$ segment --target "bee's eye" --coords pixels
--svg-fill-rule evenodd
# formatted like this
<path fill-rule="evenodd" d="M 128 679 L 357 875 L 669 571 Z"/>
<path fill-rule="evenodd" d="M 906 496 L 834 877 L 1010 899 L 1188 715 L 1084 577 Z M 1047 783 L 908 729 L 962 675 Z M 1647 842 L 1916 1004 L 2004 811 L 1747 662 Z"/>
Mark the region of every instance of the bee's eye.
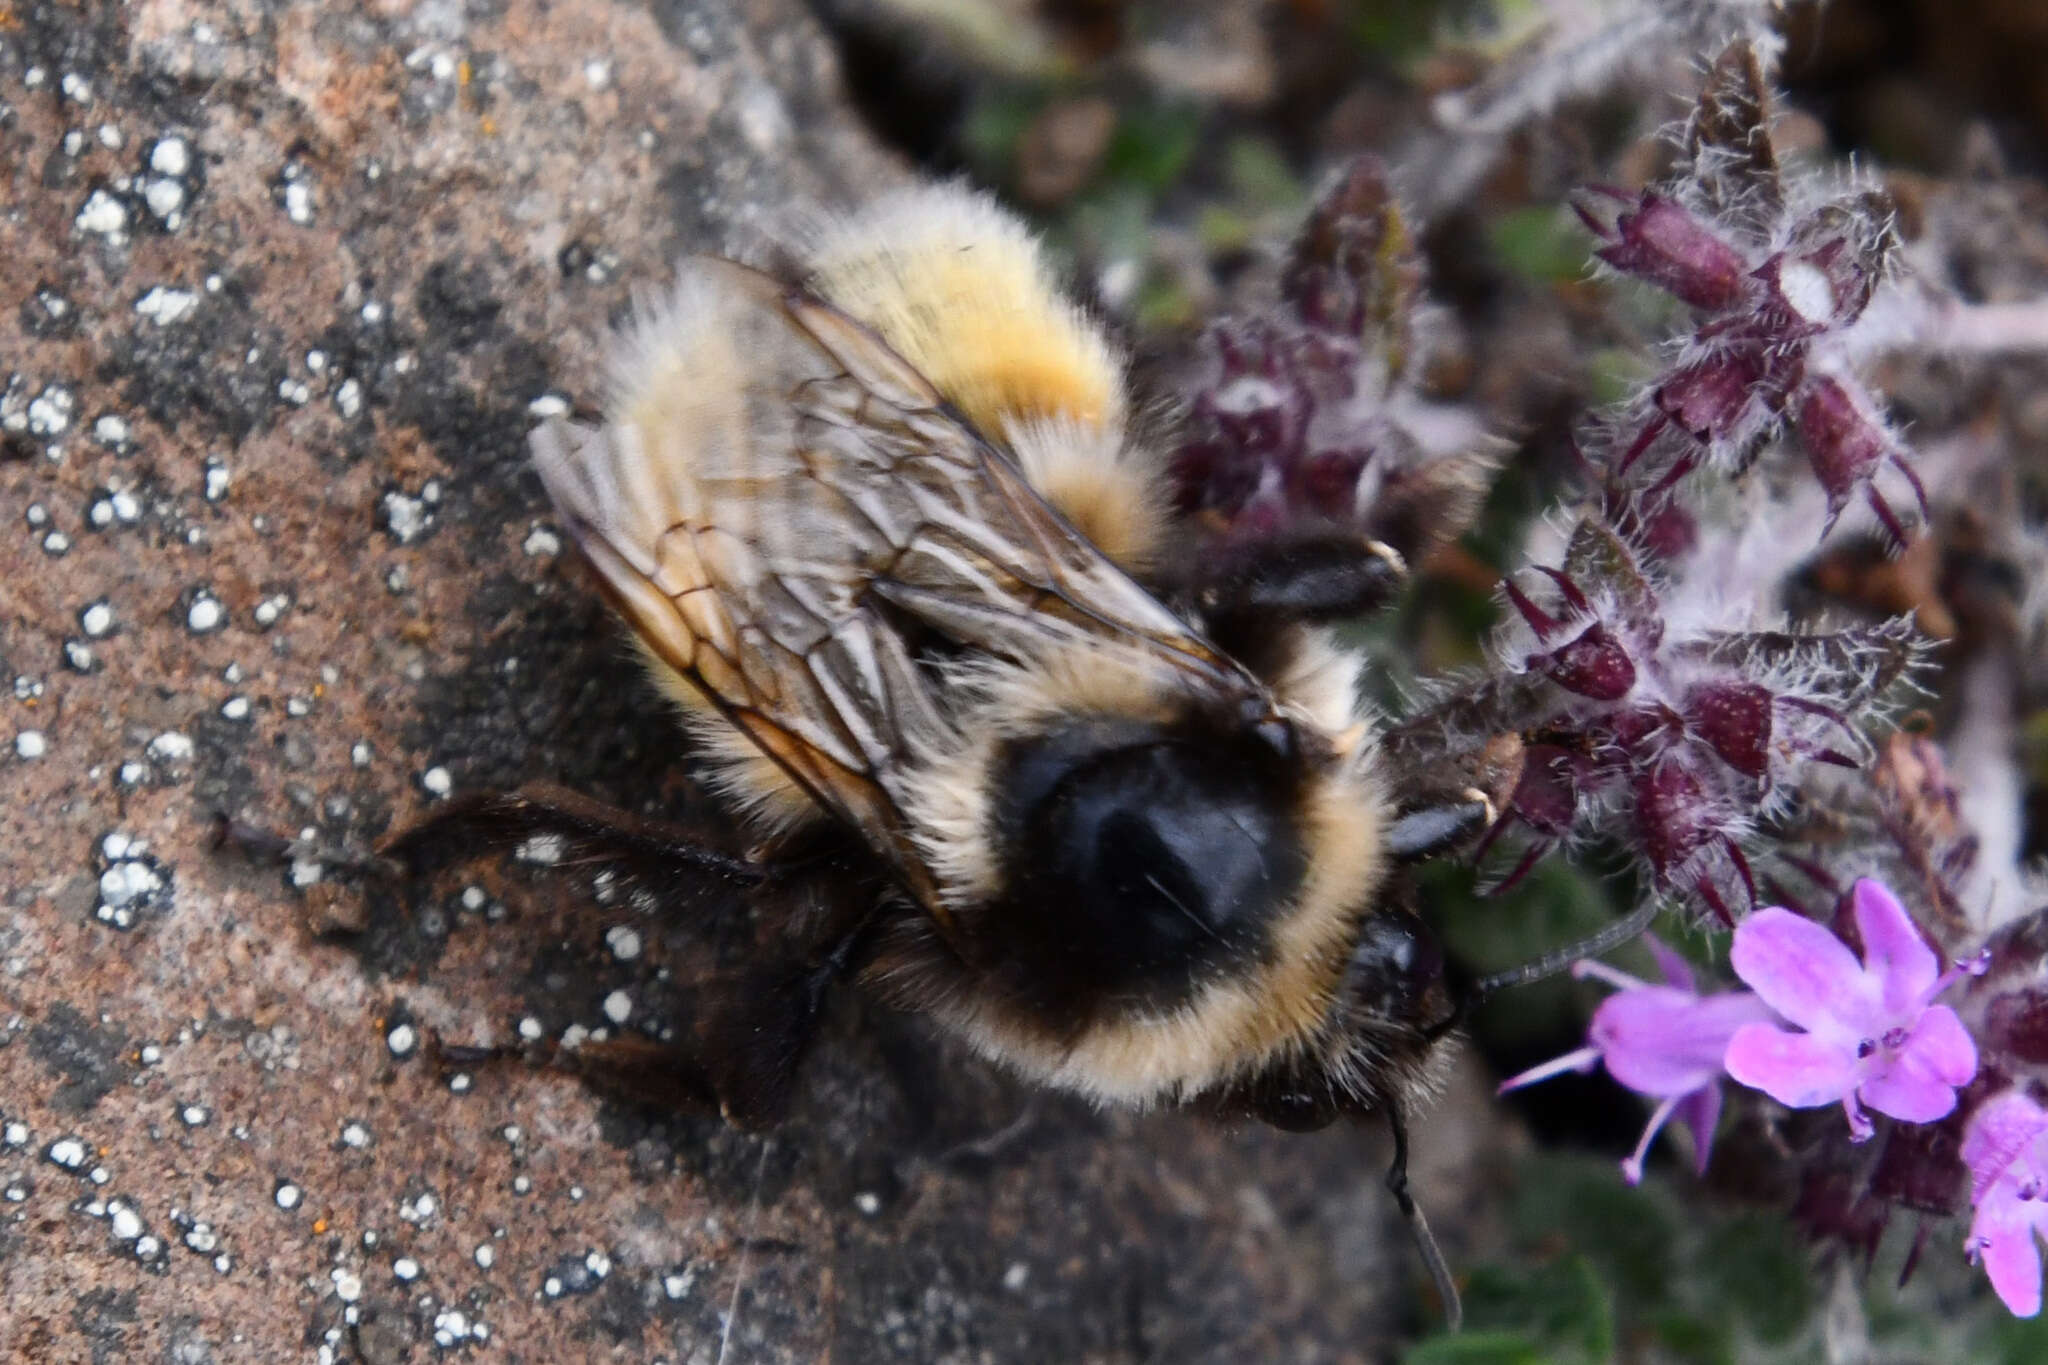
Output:
<path fill-rule="evenodd" d="M 1013 756 L 1008 854 L 1015 907 L 1006 913 L 1000 953 L 1017 964 L 1100 991 L 1184 994 L 1204 965 L 1257 950 L 1271 912 L 1296 893 L 1304 861 L 1288 802 L 1277 800 L 1263 769 L 1275 760 L 1256 745 L 1196 744 L 1149 736 L 1145 741 L 1112 746 L 1069 744 L 1058 738 Z"/>
<path fill-rule="evenodd" d="M 1424 997 L 1443 975 L 1445 957 L 1434 935 L 1414 915 L 1390 909 L 1366 918 L 1347 974 L 1347 992 L 1376 1013 L 1398 1020 L 1412 1019 L 1419 1011 Z"/>

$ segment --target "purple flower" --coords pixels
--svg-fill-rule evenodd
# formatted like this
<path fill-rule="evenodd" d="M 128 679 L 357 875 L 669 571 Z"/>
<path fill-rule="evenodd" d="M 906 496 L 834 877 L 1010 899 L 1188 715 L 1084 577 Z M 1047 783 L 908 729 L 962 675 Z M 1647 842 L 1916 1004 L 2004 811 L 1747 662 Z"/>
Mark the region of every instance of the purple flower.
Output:
<path fill-rule="evenodd" d="M 1781 906 L 1758 910 L 1736 929 L 1730 959 L 1736 974 L 1782 1017 L 1805 1031 L 1796 1033 L 1762 1021 L 1737 1030 L 1724 1057 L 1729 1075 L 1793 1108 L 1841 1102 L 1854 1141 L 1865 1141 L 1875 1130 L 1862 1105 L 1910 1123 L 1932 1122 L 1953 1112 L 1956 1090 L 1977 1074 L 1977 1048 L 1952 1009 L 1930 1003 L 1952 981 L 1897 899 L 1880 883 L 1864 878 L 1853 889 L 1855 920 L 1864 945 L 1863 963 L 1827 928 Z"/>
<path fill-rule="evenodd" d="M 1669 196 L 1646 190 L 1634 208 L 1622 208 L 1609 223 L 1590 196 L 1571 205 L 1590 230 L 1609 242 L 1594 254 L 1615 268 L 1658 285 L 1698 310 L 1727 309 L 1741 297 L 1750 267 L 1741 253 Z M 1595 188 L 1590 195 L 1611 198 L 1625 204 L 1628 198 L 1618 191 Z"/>
<path fill-rule="evenodd" d="M 1975 1214 L 1965 1248 L 1973 1261 L 1981 1262 L 1998 1296 L 2017 1317 L 2036 1317 L 2042 1305 L 2042 1262 L 2035 1234 L 2048 1232 L 2048 1146 L 2048 1112 L 2015 1088 L 1987 1101 L 1972 1118 L 1960 1152 L 1971 1173 Z"/>
<path fill-rule="evenodd" d="M 1181 379 L 1188 422 L 1169 460 L 1175 499 L 1202 544 L 1195 554 L 1206 565 L 1260 553 L 1277 538 L 1360 535 L 1382 541 L 1414 566 L 1458 536 L 1477 510 L 1493 467 L 1475 413 L 1428 398 L 1422 381 L 1429 352 L 1417 352 L 1415 319 L 1423 297 L 1423 264 L 1381 164 L 1366 156 L 1353 161 L 1314 206 L 1287 256 L 1276 296 L 1247 314 L 1220 317 L 1205 331 Z"/>
<path fill-rule="evenodd" d="M 1518 860 L 1498 883 L 1503 890 L 1525 876 L 1546 853 L 1589 825 L 1620 838 L 1660 889 L 1688 896 L 1728 926 L 1760 902 L 1744 844 L 1799 787 L 1810 762 L 1854 767 L 1868 750 L 1853 717 L 1909 660 L 1909 636 L 1893 625 L 1834 636 L 1704 631 L 1661 589 L 1633 540 L 1613 523 L 1589 516 L 1573 531 L 1561 564 L 1502 579 L 1502 592 L 1515 615 L 1497 635 L 1496 657 L 1520 684 L 1501 684 L 1483 732 L 1544 736 L 1525 750 L 1519 778 L 1476 853 L 1483 855 L 1511 830 L 1526 835 Z M 1442 716 L 1470 703 L 1455 700 Z"/>
<path fill-rule="evenodd" d="M 1703 465 L 1740 474 L 1782 428 L 1796 435 L 1827 498 L 1823 536 L 1860 491 L 1889 536 L 1903 545 L 1909 526 L 1876 480 L 1888 468 L 1908 486 L 1925 521 L 1928 499 L 1897 435 L 1885 423 L 1882 404 L 1856 371 L 1850 335 L 1886 276 L 1895 241 L 1890 200 L 1860 189 L 1821 204 L 1788 192 L 1769 141 L 1769 95 L 1753 52 L 1737 43 L 1715 64 L 1687 132 L 1688 156 L 1667 186 L 1633 193 L 1596 186 L 1577 197 L 1573 206 L 1600 243 L 1594 254 L 1609 266 L 1664 290 L 1694 309 L 1693 325 L 1661 376 L 1636 397 L 1607 432 L 1610 493 L 1624 486 L 1641 491 L 1653 512 L 1687 474 Z"/>
<path fill-rule="evenodd" d="M 1632 1185 L 1640 1182 L 1645 1154 L 1662 1127 L 1674 1116 L 1692 1132 L 1696 1169 L 1704 1173 L 1721 1107 L 1722 1058 L 1731 1037 L 1742 1027 L 1771 1017 L 1764 1003 L 1748 991 L 1698 995 L 1691 971 L 1681 957 L 1647 933 L 1643 939 L 1656 959 L 1667 984 L 1649 984 L 1596 961 L 1581 961 L 1574 966 L 1574 975 L 1597 977 L 1620 990 L 1601 1004 L 1590 1023 L 1587 1046 L 1521 1073 L 1500 1084 L 1503 1093 L 1570 1071 L 1587 1072 L 1602 1063 L 1618 1082 L 1658 1101 L 1635 1151 L 1621 1163 L 1625 1179 Z"/>

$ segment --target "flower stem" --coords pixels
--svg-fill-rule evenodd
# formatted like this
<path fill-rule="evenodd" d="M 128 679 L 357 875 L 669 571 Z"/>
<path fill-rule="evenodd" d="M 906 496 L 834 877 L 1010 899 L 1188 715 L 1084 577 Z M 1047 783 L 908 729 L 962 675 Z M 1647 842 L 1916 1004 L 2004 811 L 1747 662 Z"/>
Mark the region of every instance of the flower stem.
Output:
<path fill-rule="evenodd" d="M 1974 304 L 1951 303 L 1937 309 L 1925 341 L 1926 349 L 1954 354 L 1972 354 L 2026 352 L 2048 352 L 2048 298 L 2018 302 Z"/>

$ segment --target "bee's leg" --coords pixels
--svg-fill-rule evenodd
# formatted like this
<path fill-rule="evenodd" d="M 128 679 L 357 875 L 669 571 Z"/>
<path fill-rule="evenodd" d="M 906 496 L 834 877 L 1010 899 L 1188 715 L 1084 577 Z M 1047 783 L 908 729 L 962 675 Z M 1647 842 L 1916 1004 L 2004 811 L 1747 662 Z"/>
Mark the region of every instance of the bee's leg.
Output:
<path fill-rule="evenodd" d="M 1656 898 L 1648 898 L 1630 914 L 1573 943 L 1551 951 L 1520 966 L 1462 982 L 1452 992 L 1452 1007 L 1443 1019 L 1434 1022 L 1423 1031 L 1426 1039 L 1433 1042 L 1457 1030 L 1486 1001 L 1502 990 L 1537 982 L 1567 971 L 1580 960 L 1597 957 L 1644 934 L 1662 907 Z"/>
<path fill-rule="evenodd" d="M 428 1055 L 443 1074 L 471 1073 L 513 1065 L 550 1067 L 571 1073 L 591 1087 L 623 1101 L 666 1110 L 715 1111 L 719 1103 L 709 1078 L 684 1046 L 637 1035 L 582 1042 L 573 1048 L 551 1043 L 511 1042 L 482 1046 L 429 1041 Z"/>
<path fill-rule="evenodd" d="M 1497 814 L 1491 800 L 1475 788 L 1469 788 L 1452 798 L 1406 811 L 1395 819 L 1388 829 L 1386 837 L 1387 853 L 1397 861 L 1410 862 L 1434 856 L 1479 833 L 1494 823 Z"/>
<path fill-rule="evenodd" d="M 816 1037 L 828 993 L 848 972 L 863 938 L 857 931 L 833 946 L 816 962 L 761 967 L 730 973 L 711 983 L 695 1027 L 680 1023 L 674 1039 L 657 1039 L 631 1034 L 551 1050 L 541 1059 L 572 1073 L 594 1089 L 626 1101 L 664 1110 L 714 1111 L 739 1128 L 771 1129 L 785 1116 L 796 1076 Z"/>
<path fill-rule="evenodd" d="M 1282 621 L 1333 622 L 1368 614 L 1389 604 L 1409 580 L 1407 565 L 1401 554 L 1385 543 L 1349 533 L 1328 533 L 1262 542 L 1237 553 L 1225 555 L 1199 570 L 1190 595 L 1204 619 L 1228 633 L 1231 624 L 1266 625 Z"/>
<path fill-rule="evenodd" d="M 819 1032 L 823 1011 L 832 989 L 858 968 L 871 946 L 871 915 L 831 943 L 821 955 L 809 961 L 767 965 L 723 977 L 711 993 L 698 1031 L 702 1049 L 700 1062 L 722 1114 L 737 1126 L 755 1129 L 773 1127 L 786 1112 L 794 1080 Z"/>
<path fill-rule="evenodd" d="M 658 1109 L 715 1110 L 737 1126 L 762 1129 L 777 1123 L 786 1109 L 796 1075 L 816 1037 L 830 989 L 856 967 L 867 945 L 872 902 L 861 897 L 862 883 L 829 857 L 761 864 L 709 847 L 688 829 L 624 812 L 553 784 L 533 784 L 509 793 L 465 796 L 388 838 L 379 851 L 414 865 L 445 840 L 472 854 L 478 847 L 513 848 L 537 839 L 553 840 L 548 860 L 557 864 L 604 862 L 633 876 L 659 917 L 666 911 L 699 916 L 707 882 L 748 893 L 737 901 L 786 929 L 769 959 L 717 972 L 700 988 L 690 1017 L 676 1020 L 672 1037 L 660 1039 L 631 1034 L 541 1052 L 538 1059 L 576 1075 L 595 1089 Z"/>
<path fill-rule="evenodd" d="M 755 1130 L 773 1127 L 785 1113 L 795 1077 L 815 1038 L 830 989 L 848 975 L 864 945 L 864 931 L 858 929 L 833 944 L 815 961 L 767 965 L 723 974 L 706 985 L 697 1019 L 678 1021 L 674 1038 L 659 1038 L 633 1033 L 563 1045 L 552 1041 L 475 1046 L 433 1043 L 429 1052 L 444 1071 L 473 1071 L 515 1062 L 567 1071 L 595 1090 L 619 1100 L 658 1110 L 719 1113 L 736 1126 Z"/>
<path fill-rule="evenodd" d="M 766 875 L 761 865 L 708 846 L 694 830 L 629 813 L 552 783 L 536 782 L 509 792 L 468 794 L 448 801 L 379 843 L 377 854 L 416 869 L 447 848 L 464 856 L 533 846 L 531 840 L 550 840 L 548 861 L 556 863 L 615 862 L 637 871 L 709 873 L 743 886 L 757 885 Z"/>
<path fill-rule="evenodd" d="M 318 841 L 309 837 L 288 835 L 216 812 L 209 837 L 210 850 L 232 849 L 253 864 L 264 866 L 286 866 L 302 858 L 319 862 L 325 868 L 364 875 L 390 877 L 397 873 L 396 865 L 374 853 Z"/>
<path fill-rule="evenodd" d="M 1565 972 L 1580 960 L 1597 957 L 1642 935 L 1654 921 L 1662 906 L 1656 898 L 1649 897 L 1627 915 L 1572 943 L 1550 951 L 1522 965 L 1479 978 L 1470 988 L 1470 1005 L 1474 1007 L 1501 990 L 1532 983 Z"/>
<path fill-rule="evenodd" d="M 1443 1305 L 1448 1328 L 1455 1333 L 1461 1328 L 1462 1304 L 1454 1279 L 1424 1215 L 1413 1196 L 1408 1180 L 1409 1138 L 1405 1117 L 1398 1103 L 1388 1101 L 1385 1112 L 1394 1147 L 1394 1154 L 1386 1178 L 1386 1184 L 1409 1228 L 1418 1250 L 1433 1281 Z"/>
<path fill-rule="evenodd" d="M 718 1090 L 705 1066 L 688 1044 L 628 1034 L 599 1041 L 587 1041 L 572 1049 L 554 1048 L 544 1059 L 548 1064 L 568 1072 L 595 1091 L 628 1104 L 666 1112 L 698 1113 L 718 1112 L 722 1107 Z"/>

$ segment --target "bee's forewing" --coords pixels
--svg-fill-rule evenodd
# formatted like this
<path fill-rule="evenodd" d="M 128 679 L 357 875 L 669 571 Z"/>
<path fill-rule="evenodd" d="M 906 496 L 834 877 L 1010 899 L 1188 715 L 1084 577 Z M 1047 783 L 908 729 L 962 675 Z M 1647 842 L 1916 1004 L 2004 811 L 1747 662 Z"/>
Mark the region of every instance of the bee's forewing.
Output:
<path fill-rule="evenodd" d="M 1136 650 L 1214 690 L 1251 693 L 1257 686 L 1073 529 L 899 357 L 857 321 L 762 274 L 725 261 L 690 261 L 669 306 L 644 319 L 624 350 L 609 424 L 599 431 L 554 421 L 533 434 L 534 462 L 564 521 L 627 619 L 660 658 L 688 679 L 822 806 L 862 830 L 924 896 L 931 885 L 902 820 L 917 755 L 948 743 L 948 707 L 902 632 L 910 619 L 953 649 L 1021 660 L 1084 639 Z"/>

